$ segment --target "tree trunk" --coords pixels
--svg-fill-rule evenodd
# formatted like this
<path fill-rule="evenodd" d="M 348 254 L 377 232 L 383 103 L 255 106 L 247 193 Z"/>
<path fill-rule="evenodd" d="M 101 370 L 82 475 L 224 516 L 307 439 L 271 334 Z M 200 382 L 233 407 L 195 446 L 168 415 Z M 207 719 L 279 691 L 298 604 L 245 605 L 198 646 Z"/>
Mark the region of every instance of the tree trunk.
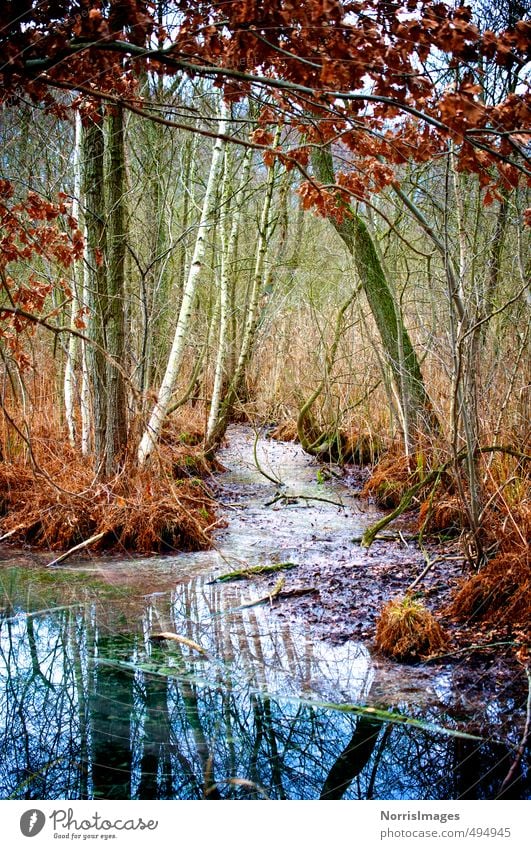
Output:
<path fill-rule="evenodd" d="M 228 167 L 226 162 L 223 185 L 222 214 L 220 225 L 222 248 L 220 288 L 220 319 L 219 342 L 214 383 L 206 435 L 206 443 L 207 447 L 213 443 L 218 424 L 222 397 L 223 383 L 226 377 L 226 365 L 228 357 L 229 333 L 231 302 L 230 270 L 234 259 L 238 237 L 242 210 L 244 203 L 243 193 L 249 180 L 252 161 L 252 151 L 247 150 L 244 157 L 238 195 L 238 204 L 232 215 L 232 221 L 228 241 L 226 237 L 226 224 L 229 218 L 228 209 L 230 189 Z M 234 313 L 234 304 L 231 305 Z"/>
<path fill-rule="evenodd" d="M 418 360 L 408 333 L 394 299 L 372 238 L 362 218 L 349 207 L 342 221 L 330 217 L 331 222 L 353 257 L 359 279 L 365 294 L 378 331 L 400 400 L 403 426 L 411 432 L 403 434 L 408 450 L 421 433 L 432 432 L 436 424 L 435 414 L 425 388 Z M 331 151 L 324 147 L 313 152 L 312 162 L 316 176 L 322 183 L 332 185 L 336 182 Z"/>
<path fill-rule="evenodd" d="M 206 237 L 211 224 L 211 217 L 222 161 L 224 143 L 219 137 L 214 144 L 208 181 L 203 203 L 202 212 L 197 234 L 194 252 L 183 293 L 180 311 L 165 374 L 160 387 L 157 401 L 141 440 L 138 452 L 138 465 L 143 466 L 157 443 L 170 402 L 175 383 L 182 361 L 197 286 L 202 268 L 206 245 Z M 226 105 L 222 104 L 219 135 L 226 133 L 228 111 Z"/>
<path fill-rule="evenodd" d="M 75 414 L 76 366 L 79 347 L 79 340 L 73 333 L 69 336 L 64 378 L 64 392 L 65 412 L 70 444 L 74 449 L 76 441 Z M 81 118 L 79 112 L 75 113 L 74 160 L 73 164 L 74 176 L 73 198 L 72 205 L 72 215 L 75 219 L 79 219 L 80 198 L 81 190 Z M 79 261 L 74 264 L 73 278 L 73 288 L 70 323 L 71 329 L 75 329 L 75 321 L 81 301 L 81 292 L 82 284 L 81 279 L 83 272 L 83 263 Z"/>
<path fill-rule="evenodd" d="M 273 165 L 269 170 L 264 201 L 259 228 L 259 236 L 256 249 L 255 264 L 251 291 L 238 360 L 227 391 L 222 401 L 216 423 L 212 426 L 208 442 L 208 449 L 212 450 L 222 438 L 226 430 L 235 403 L 241 393 L 247 369 L 253 350 L 259 318 L 259 302 L 264 286 L 264 276 L 265 260 L 268 243 L 271 204 L 273 195 L 275 176 L 275 170 Z M 274 145 L 278 144 L 280 133 L 280 127 L 276 134 Z"/>
<path fill-rule="evenodd" d="M 103 352 L 105 342 L 102 307 L 106 292 L 105 268 L 104 263 L 106 234 L 105 229 L 104 166 L 104 149 L 103 116 L 99 106 L 94 118 L 87 119 L 82 129 L 82 193 L 84 200 L 84 210 L 86 241 L 86 305 L 90 311 L 87 334 L 96 344 L 86 348 L 87 371 L 92 379 L 93 449 L 97 468 L 102 468 L 105 452 L 106 418 L 107 409 L 105 388 L 106 382 L 106 361 Z"/>
<path fill-rule="evenodd" d="M 107 354 L 123 368 L 126 359 L 125 336 L 125 287 L 124 270 L 126 243 L 124 126 L 123 121 L 123 108 L 114 106 L 107 122 L 108 154 L 108 170 L 107 189 L 108 193 L 107 272 L 107 289 L 104 306 L 104 329 Z M 105 443 L 105 473 L 107 478 L 117 471 L 117 465 L 122 458 L 127 442 L 127 392 L 123 374 L 109 359 L 106 364 L 106 420 Z"/>

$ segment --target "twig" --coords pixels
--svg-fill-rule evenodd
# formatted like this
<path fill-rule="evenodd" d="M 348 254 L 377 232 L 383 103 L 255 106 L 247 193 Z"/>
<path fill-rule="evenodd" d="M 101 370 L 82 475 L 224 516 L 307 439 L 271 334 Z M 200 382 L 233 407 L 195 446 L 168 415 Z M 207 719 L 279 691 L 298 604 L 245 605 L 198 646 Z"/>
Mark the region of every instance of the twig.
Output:
<path fill-rule="evenodd" d="M 406 533 L 399 531 L 395 533 L 391 532 L 378 533 L 372 538 L 371 542 L 376 541 L 396 542 L 401 541 L 404 543 L 407 541 L 416 541 L 420 534 Z M 365 536 L 365 534 L 351 537 L 351 542 L 359 543 L 362 544 Z"/>
<path fill-rule="evenodd" d="M 280 592 L 278 596 L 280 598 L 287 598 L 285 599 L 294 598 L 309 594 L 315 594 L 319 593 L 318 588 L 309 586 L 307 587 L 297 587 L 289 588 Z"/>
<path fill-rule="evenodd" d="M 150 640 L 155 641 L 171 641 L 180 643 L 204 655 L 207 655 L 206 650 L 195 641 L 172 632 L 162 632 L 158 633 L 155 633 L 150 636 Z"/>
<path fill-rule="evenodd" d="M 20 525 L 1 536 L 0 537 L 0 542 L 1 542 L 15 534 L 16 532 L 24 527 L 24 525 Z"/>
<path fill-rule="evenodd" d="M 327 503 L 346 509 L 342 501 L 337 501 L 323 497 L 292 493 L 277 493 L 271 501 L 265 502 L 265 506 L 270 506 L 280 501 L 284 501 L 288 503 L 293 503 L 300 500 L 310 501 L 310 500 Z"/>
<path fill-rule="evenodd" d="M 257 452 L 257 448 L 259 437 L 259 432 L 257 429 L 255 433 L 255 438 L 253 446 L 253 456 L 256 467 L 260 474 L 268 480 L 281 488 L 283 486 L 283 482 L 278 478 L 270 475 L 264 471 L 259 462 Z"/>
<path fill-rule="evenodd" d="M 422 580 L 435 564 L 439 562 L 444 561 L 445 558 L 437 557 L 430 561 L 429 553 L 425 553 L 426 560 L 426 564 L 424 568 L 421 572 L 412 582 L 406 589 L 405 594 L 410 593 L 418 583 Z"/>
<path fill-rule="evenodd" d="M 516 750 L 515 758 L 500 788 L 500 796 L 511 783 L 525 750 L 527 742 L 531 732 L 531 672 L 529 666 L 525 666 L 525 670 L 528 682 L 528 694 L 526 710 L 526 719 L 521 740 Z"/>
<path fill-rule="evenodd" d="M 432 662 L 466 652 L 471 652 L 505 645 L 512 646 L 518 645 L 513 641 L 498 641 L 496 642 L 481 644 L 475 644 L 457 649 L 453 651 L 437 655 L 431 655 L 423 658 L 423 662 Z"/>
<path fill-rule="evenodd" d="M 283 588 L 285 582 L 285 578 L 280 578 L 276 585 L 270 593 L 253 601 L 246 603 L 242 605 L 236 609 L 245 609 L 260 605 L 269 601 L 271 603 L 273 599 L 279 596 Z"/>
<path fill-rule="evenodd" d="M 104 537 L 106 532 L 101 532 L 92 536 L 63 553 L 58 557 L 46 564 L 46 568 L 54 566 L 63 561 L 75 553 L 98 541 Z"/>

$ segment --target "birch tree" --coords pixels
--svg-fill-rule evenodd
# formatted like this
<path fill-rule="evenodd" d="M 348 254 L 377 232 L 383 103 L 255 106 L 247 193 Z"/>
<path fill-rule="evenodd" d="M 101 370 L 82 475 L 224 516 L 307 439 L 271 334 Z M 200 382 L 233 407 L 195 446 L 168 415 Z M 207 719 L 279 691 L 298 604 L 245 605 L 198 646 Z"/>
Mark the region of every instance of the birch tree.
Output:
<path fill-rule="evenodd" d="M 157 400 L 141 439 L 138 451 L 138 465 L 143 466 L 151 454 L 158 440 L 170 403 L 172 394 L 182 361 L 197 287 L 201 274 L 206 248 L 206 240 L 211 224 L 213 208 L 216 197 L 216 192 L 223 163 L 224 142 L 219 136 L 226 134 L 228 119 L 228 108 L 223 101 L 220 112 L 219 135 L 213 147 L 210 168 L 194 250 L 183 292 L 180 310 L 165 373 L 159 389 Z"/>
<path fill-rule="evenodd" d="M 275 168 L 271 166 L 268 172 L 264 201 L 261 213 L 251 289 L 237 363 L 226 393 L 219 407 L 219 412 L 215 421 L 211 425 L 207 442 L 209 448 L 213 448 L 219 441 L 223 437 L 235 403 L 241 393 L 247 368 L 250 361 L 255 341 L 259 318 L 259 303 L 264 287 L 264 273 L 270 223 L 270 214 L 275 182 Z M 276 131 L 275 146 L 280 138 L 280 126 Z"/>
<path fill-rule="evenodd" d="M 75 413 L 76 365 L 79 349 L 78 338 L 73 332 L 69 338 L 68 343 L 64 379 L 64 393 L 65 413 L 70 445 L 74 448 L 76 444 Z M 75 127 L 73 165 L 74 177 L 72 208 L 72 217 L 79 220 L 81 184 L 81 118 L 78 110 L 75 116 Z M 82 285 L 83 263 L 77 262 L 74 266 L 74 274 L 70 324 L 72 329 L 75 329 L 76 318 L 81 304 L 81 296 L 80 289 Z"/>
<path fill-rule="evenodd" d="M 230 311 L 234 306 L 231 302 L 231 291 L 234 292 L 234 287 L 230 285 L 229 277 L 234 258 L 240 227 L 241 215 L 245 200 L 244 196 L 245 188 L 249 180 L 252 163 L 252 156 L 251 151 L 247 149 L 242 165 L 242 174 L 238 191 L 237 207 L 232 211 L 232 217 L 230 231 L 227 239 L 227 230 L 229 215 L 230 192 L 229 169 L 226 161 L 224 175 L 221 207 L 222 211 L 220 220 L 221 252 L 220 293 L 219 292 L 220 307 L 219 338 L 212 395 L 206 433 L 206 445 L 211 444 L 219 417 L 224 379 L 225 379 L 229 339 Z M 227 161 L 228 155 L 228 149 L 224 153 Z"/>

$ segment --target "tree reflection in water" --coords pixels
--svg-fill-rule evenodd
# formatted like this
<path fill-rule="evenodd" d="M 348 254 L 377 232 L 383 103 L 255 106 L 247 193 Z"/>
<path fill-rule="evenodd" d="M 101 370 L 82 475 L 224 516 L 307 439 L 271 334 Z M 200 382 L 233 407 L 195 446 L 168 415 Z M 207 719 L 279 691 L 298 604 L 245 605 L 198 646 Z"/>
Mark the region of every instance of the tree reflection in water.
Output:
<path fill-rule="evenodd" d="M 292 629 L 273 624 L 266 608 L 243 608 L 246 590 L 231 590 L 199 580 L 176 588 L 172 594 L 149 597 L 126 611 L 103 603 L 75 606 L 32 616 L 12 609 L 0 625 L 1 726 L 0 731 L 0 797 L 21 799 L 100 798 L 173 799 L 267 798 L 282 799 L 420 799 L 495 798 L 511 762 L 510 748 L 449 736 L 310 704 L 312 700 L 369 703 L 373 673 L 369 656 L 362 647 L 313 645 Z M 148 636 L 157 630 L 171 630 L 205 647 L 206 658 L 185 644 L 153 645 Z M 440 725 L 456 726 L 439 706 L 428 709 L 400 703 L 403 712 Z M 507 796 L 525 798 L 529 789 L 525 764 Z"/>

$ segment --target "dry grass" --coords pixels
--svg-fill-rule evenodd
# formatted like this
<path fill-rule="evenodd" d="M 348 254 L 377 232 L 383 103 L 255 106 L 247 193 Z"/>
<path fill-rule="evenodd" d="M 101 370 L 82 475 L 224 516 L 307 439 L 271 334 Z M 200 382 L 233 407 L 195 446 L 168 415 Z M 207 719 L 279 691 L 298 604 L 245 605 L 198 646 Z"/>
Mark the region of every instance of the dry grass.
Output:
<path fill-rule="evenodd" d="M 10 542 L 57 550 L 67 549 L 97 534 L 104 535 L 92 548 L 103 550 L 119 549 L 146 554 L 171 550 L 197 550 L 209 545 L 208 528 L 215 524 L 214 503 L 198 480 L 175 481 L 170 477 L 127 469 L 107 483 L 89 483 L 77 492 L 60 490 L 47 479 L 40 476 L 28 477 L 26 469 L 1 465 L 0 470 L 0 484 L 5 487 L 3 506 L 4 516 L 0 524 L 2 534 L 10 534 Z M 83 467 L 71 464 L 67 478 L 70 485 L 85 478 Z"/>
<path fill-rule="evenodd" d="M 349 430 L 341 433 L 341 449 L 343 461 L 363 465 L 375 464 L 382 451 L 383 447 L 382 439 L 374 434 L 360 431 L 352 428 Z"/>
<path fill-rule="evenodd" d="M 322 442 L 326 447 L 324 452 L 328 461 L 343 463 L 354 463 L 358 465 L 366 465 L 375 463 L 382 449 L 382 440 L 374 434 L 361 432 L 354 428 L 344 431 L 342 430 L 330 437 L 325 434 L 318 436 L 314 433 L 310 440 L 316 443 Z M 292 442 L 298 440 L 297 423 L 293 418 L 282 422 L 269 433 L 269 437 L 276 440 Z"/>
<path fill-rule="evenodd" d="M 441 651 L 446 646 L 447 640 L 445 633 L 431 612 L 425 608 L 421 602 L 409 596 L 390 600 L 382 610 L 377 624 L 375 642 L 379 651 L 388 656 L 400 661 L 414 661 Z"/>
<path fill-rule="evenodd" d="M 361 493 L 362 497 L 370 498 L 381 507 L 391 509 L 397 507 L 406 491 L 419 481 L 419 469 L 413 457 L 390 452 L 379 462 L 366 483 Z"/>
<path fill-rule="evenodd" d="M 500 553 L 487 563 L 479 572 L 463 582 L 447 612 L 460 620 L 477 620 L 503 626 L 509 626 L 514 629 L 531 629 L 531 561 L 529 545 L 519 551 L 508 553 Z"/>
<path fill-rule="evenodd" d="M 113 478 L 104 482 L 95 480 L 91 462 L 71 449 L 67 442 L 42 425 L 31 441 L 38 468 L 34 472 L 22 458 L 0 464 L 0 535 L 9 534 L 9 543 L 56 550 L 68 549 L 97 534 L 104 534 L 91 548 L 102 550 L 123 550 L 145 554 L 173 550 L 196 550 L 208 547 L 210 542 L 209 531 L 215 524 L 215 504 L 200 478 L 220 465 L 206 459 L 200 447 L 190 444 L 196 437 L 190 438 L 190 429 L 184 431 L 185 437 L 181 439 L 181 430 L 177 422 L 165 428 L 164 437 L 156 456 L 148 468 L 139 470 L 134 457 L 126 459 L 123 470 Z"/>
<path fill-rule="evenodd" d="M 297 424 L 293 418 L 280 423 L 268 434 L 269 438 L 279 441 L 293 442 L 298 439 Z"/>
<path fill-rule="evenodd" d="M 529 474 L 522 469 L 515 475 L 514 463 L 512 468 L 503 470 L 507 480 L 513 481 L 510 486 L 503 487 L 498 484 L 498 475 L 491 480 L 491 490 L 490 503 L 482 524 L 482 542 L 484 550 L 492 557 L 479 571 L 463 581 L 447 613 L 461 620 L 481 621 L 496 626 L 506 626 L 513 630 L 527 630 L 531 639 L 531 500 L 529 496 Z"/>
<path fill-rule="evenodd" d="M 457 533 L 469 526 L 468 518 L 461 501 L 457 495 L 450 495 L 444 492 L 441 496 L 429 497 L 422 502 L 419 509 L 418 524 L 424 533 Z"/>

